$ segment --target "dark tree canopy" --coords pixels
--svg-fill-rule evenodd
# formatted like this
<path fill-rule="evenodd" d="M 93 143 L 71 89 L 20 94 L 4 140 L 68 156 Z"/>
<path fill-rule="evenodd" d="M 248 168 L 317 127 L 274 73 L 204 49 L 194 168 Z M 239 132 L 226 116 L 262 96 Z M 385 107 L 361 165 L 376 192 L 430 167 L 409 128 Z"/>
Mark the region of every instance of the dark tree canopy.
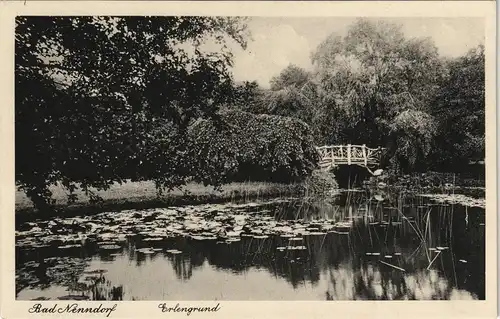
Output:
<path fill-rule="evenodd" d="M 281 71 L 280 75 L 273 77 L 270 81 L 270 90 L 275 91 L 280 90 L 290 86 L 295 86 L 296 88 L 300 88 L 310 80 L 310 74 L 306 70 L 295 65 L 291 64 Z"/>
<path fill-rule="evenodd" d="M 189 131 L 191 155 L 187 157 L 195 161 L 191 165 L 193 171 L 197 173 L 194 180 L 217 185 L 227 182 L 236 181 L 259 181 L 288 182 L 301 181 L 317 168 L 318 155 L 309 126 L 296 118 L 261 114 L 257 115 L 235 110 L 224 110 L 221 114 L 222 125 L 207 119 L 201 119 L 191 126 Z"/>
<path fill-rule="evenodd" d="M 219 107 L 230 99 L 233 86 L 230 70 L 232 56 L 226 45 L 227 39 L 232 39 L 245 47 L 245 26 L 238 18 L 190 17 L 18 17 L 16 23 L 16 180 L 39 207 L 45 205 L 49 194 L 46 186 L 59 181 L 71 190 L 77 182 L 87 191 L 89 186 L 105 188 L 114 182 L 121 182 L 125 179 L 155 179 L 159 185 L 170 187 L 184 183 L 189 168 L 183 166 L 181 158 L 185 147 L 182 138 L 190 122 L 199 117 L 212 118 Z M 207 54 L 198 48 L 207 38 L 220 44 L 221 51 Z"/>
<path fill-rule="evenodd" d="M 485 159 L 485 66 L 484 45 L 471 50 L 464 56 L 448 61 L 445 74 L 433 109 L 433 114 L 440 122 L 436 146 L 438 151 L 434 158 L 438 164 L 445 166 L 454 165 L 462 167 L 470 161 L 476 161 Z"/>
<path fill-rule="evenodd" d="M 360 19 L 351 25 L 346 35 L 342 36 L 332 33 L 312 53 L 313 70 L 309 71 L 290 65 L 271 80 L 271 89 L 262 94 L 247 109 L 259 113 L 296 117 L 310 125 L 316 144 L 366 144 L 373 147 L 382 146 L 388 149 L 387 155 L 398 169 L 407 170 L 434 168 L 444 163 L 450 164 L 484 158 L 484 50 L 482 46 L 457 59 L 446 59 L 440 56 L 436 46 L 430 38 L 406 38 L 400 26 L 378 20 Z"/>
<path fill-rule="evenodd" d="M 440 60 L 435 46 L 429 39 L 406 39 L 399 26 L 391 24 L 361 19 L 352 25 L 345 37 L 331 36 L 319 45 L 313 56 L 320 88 L 322 92 L 321 102 L 338 109 L 347 126 L 343 127 L 344 135 L 353 143 L 365 143 L 371 145 L 385 145 L 388 141 L 391 123 L 400 112 L 410 110 L 427 111 L 432 97 L 432 92 L 436 90 L 440 73 Z"/>
<path fill-rule="evenodd" d="M 234 83 L 231 72 L 232 56 L 228 43 L 233 40 L 245 48 L 247 35 L 245 21 L 240 18 L 216 17 L 18 17 L 16 21 L 15 83 L 16 115 L 16 181 L 40 209 L 49 205 L 50 193 L 47 186 L 59 182 L 72 192 L 78 183 L 92 197 L 91 188 L 106 189 L 113 183 L 128 180 L 154 180 L 159 189 L 171 189 L 192 180 L 215 185 L 229 181 L 250 179 L 290 181 L 308 176 L 316 164 L 314 146 L 325 144 L 362 144 L 387 147 L 393 166 L 405 171 L 440 167 L 445 170 L 451 165 L 465 165 L 471 160 L 484 160 L 485 130 L 484 48 L 480 46 L 460 58 L 443 59 L 430 38 L 406 38 L 399 25 L 359 18 L 344 37 L 331 33 L 311 54 L 313 69 L 309 71 L 291 64 L 270 81 L 270 89 L 264 89 L 255 82 Z M 218 44 L 219 50 L 207 52 L 201 48 L 206 41 Z"/>

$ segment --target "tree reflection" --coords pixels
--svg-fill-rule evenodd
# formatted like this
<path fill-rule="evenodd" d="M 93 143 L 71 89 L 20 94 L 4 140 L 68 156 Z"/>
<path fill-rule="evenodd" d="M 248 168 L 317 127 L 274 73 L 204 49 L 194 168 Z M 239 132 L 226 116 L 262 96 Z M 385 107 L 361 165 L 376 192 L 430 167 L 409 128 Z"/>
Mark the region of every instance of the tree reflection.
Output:
<path fill-rule="evenodd" d="M 450 285 L 446 278 L 441 277 L 437 270 L 421 270 L 414 273 L 410 274 L 396 270 L 386 270 L 370 265 L 364 268 L 359 268 L 352 271 L 351 265 L 347 264 L 342 264 L 339 268 L 329 271 L 330 285 L 326 293 L 326 300 L 447 300 L 455 298 L 458 294 L 461 298 L 472 299 L 476 297 L 465 291 L 460 291 Z"/>
<path fill-rule="evenodd" d="M 275 208 L 265 207 L 277 218 L 303 218 L 312 221 L 318 218 L 336 221 L 352 221 L 352 226 L 347 233 L 333 233 L 304 236 L 302 240 L 297 242 L 278 236 L 263 238 L 244 237 L 231 243 L 206 240 L 194 240 L 187 237 L 179 237 L 147 242 L 138 237 L 130 238 L 125 246 L 116 251 L 104 251 L 93 243 L 74 249 L 42 248 L 34 250 L 16 249 L 16 290 L 28 287 L 43 289 L 57 283 L 69 287 L 79 280 L 88 265 L 89 256 L 99 256 L 99 260 L 113 262 L 115 253 L 126 253 L 131 264 L 139 268 L 151 262 L 151 255 L 166 261 L 174 271 L 176 280 L 189 284 L 194 272 L 205 270 L 208 264 L 215 270 L 241 274 L 257 268 L 265 270 L 272 275 L 285 281 L 294 289 L 299 289 L 307 283 L 312 285 L 327 282 L 328 287 L 324 293 L 325 300 L 376 300 L 451 299 L 458 298 L 485 299 L 484 285 L 485 275 L 484 210 L 459 206 L 432 204 L 422 198 L 395 196 L 378 191 L 374 193 L 367 192 L 351 197 L 341 197 L 329 203 L 299 203 L 277 204 Z M 124 296 L 124 287 L 100 277 L 95 283 L 84 289 L 91 300 L 122 300 Z M 306 246 L 305 250 L 277 249 L 291 245 Z M 156 248 L 150 255 L 136 251 L 140 248 Z M 171 254 L 164 251 L 175 248 L 183 252 L 179 254 Z"/>

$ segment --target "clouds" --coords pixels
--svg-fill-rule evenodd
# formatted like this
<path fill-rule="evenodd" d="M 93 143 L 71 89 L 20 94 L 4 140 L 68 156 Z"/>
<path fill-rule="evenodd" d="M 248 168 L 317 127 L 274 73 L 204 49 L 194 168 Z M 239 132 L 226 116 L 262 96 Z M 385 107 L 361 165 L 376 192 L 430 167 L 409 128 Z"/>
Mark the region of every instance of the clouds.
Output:
<path fill-rule="evenodd" d="M 419 19 L 412 19 L 402 24 L 405 35 L 409 37 L 431 37 L 438 48 L 440 54 L 450 57 L 457 57 L 476 47 L 479 43 L 484 43 L 484 21 L 478 18 L 421 18 Z"/>
<path fill-rule="evenodd" d="M 311 68 L 310 54 L 327 36 L 334 32 L 340 35 L 344 35 L 350 24 L 354 22 L 356 18 L 348 17 L 262 18 L 252 18 L 249 24 L 249 28 L 253 38 L 245 51 L 235 45 L 232 49 L 234 56 L 234 66 L 233 70 L 235 81 L 251 81 L 256 80 L 261 86 L 269 87 L 269 80 L 291 63 L 307 69 Z M 470 18 L 391 18 L 387 21 L 401 25 L 403 31 L 407 37 L 431 37 L 442 55 L 454 57 L 464 54 L 470 49 L 484 42 L 484 20 Z"/>
<path fill-rule="evenodd" d="M 264 23 L 256 25 L 251 25 L 251 28 L 253 41 L 250 41 L 246 51 L 240 50 L 235 51 L 235 65 L 233 70 L 236 81 L 251 80 L 255 80 L 263 86 L 268 87 L 270 78 L 280 73 L 280 71 L 290 64 L 294 64 L 306 68 L 311 68 L 310 58 L 311 46 L 307 38 L 297 33 L 295 29 L 291 26 L 286 24 L 280 24 L 276 25 L 269 23 Z"/>

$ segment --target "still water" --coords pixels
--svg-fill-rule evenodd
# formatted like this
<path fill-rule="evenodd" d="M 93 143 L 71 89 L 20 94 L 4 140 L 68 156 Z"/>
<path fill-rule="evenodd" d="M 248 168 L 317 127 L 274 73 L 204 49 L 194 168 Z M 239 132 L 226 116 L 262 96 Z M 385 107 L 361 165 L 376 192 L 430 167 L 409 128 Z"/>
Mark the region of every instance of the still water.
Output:
<path fill-rule="evenodd" d="M 35 221 L 18 226 L 16 232 L 16 299 L 21 300 L 47 299 L 98 300 L 379 300 L 485 299 L 485 216 L 483 208 L 436 202 L 426 197 L 364 192 L 343 192 L 329 201 L 308 199 L 285 199 L 262 202 L 203 205 L 134 211 L 113 212 L 70 218 Z"/>

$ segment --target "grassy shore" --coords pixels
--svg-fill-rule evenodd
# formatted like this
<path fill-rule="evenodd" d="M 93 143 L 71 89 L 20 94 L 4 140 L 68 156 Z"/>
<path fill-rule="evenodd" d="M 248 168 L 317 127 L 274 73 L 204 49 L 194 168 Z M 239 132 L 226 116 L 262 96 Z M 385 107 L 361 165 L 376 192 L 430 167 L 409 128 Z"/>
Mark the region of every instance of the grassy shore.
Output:
<path fill-rule="evenodd" d="M 79 196 L 75 203 L 68 203 L 67 192 L 62 186 L 56 185 L 49 187 L 53 194 L 56 209 L 53 213 L 59 215 L 73 215 L 83 213 L 93 213 L 102 211 L 132 209 L 142 209 L 189 204 L 214 203 L 235 200 L 255 200 L 267 198 L 297 195 L 302 189 L 300 184 L 286 184 L 255 182 L 232 183 L 222 186 L 220 190 L 216 190 L 212 187 L 198 184 L 189 184 L 179 190 L 177 189 L 159 196 L 153 182 L 130 182 L 122 184 L 115 184 L 107 191 L 94 191 L 104 200 L 98 204 L 91 203 L 88 197 L 79 189 L 75 193 Z M 15 205 L 16 209 L 16 219 L 30 219 L 36 216 L 37 212 L 29 198 L 21 191 L 16 191 Z M 46 216 L 52 212 L 45 212 Z"/>

